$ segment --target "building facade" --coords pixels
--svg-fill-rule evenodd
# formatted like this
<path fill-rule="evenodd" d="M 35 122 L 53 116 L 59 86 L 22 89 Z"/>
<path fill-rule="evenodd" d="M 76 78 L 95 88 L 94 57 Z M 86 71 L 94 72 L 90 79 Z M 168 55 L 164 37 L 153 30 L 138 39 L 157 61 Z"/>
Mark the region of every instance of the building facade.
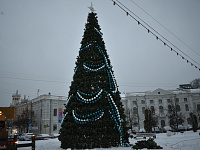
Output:
<path fill-rule="evenodd" d="M 125 113 L 127 117 L 127 121 L 129 125 L 133 130 L 138 131 L 144 128 L 144 124 L 143 122 L 145 119 L 145 114 L 144 116 L 145 109 L 150 109 L 152 113 L 152 117 L 154 118 L 155 122 L 155 126 L 162 128 L 166 126 L 169 126 L 169 109 L 170 111 L 173 105 L 177 108 L 177 114 L 182 116 L 182 117 L 185 121 L 181 124 L 186 128 L 188 127 L 187 126 L 191 124 L 190 116 L 190 112 L 191 112 L 195 113 L 198 117 L 198 121 L 199 121 L 200 111 L 200 89 L 190 89 L 168 90 L 164 90 L 159 88 L 151 92 L 130 93 L 126 93 L 124 98 L 123 96 L 122 101 L 125 111 Z"/>
<path fill-rule="evenodd" d="M 65 108 L 64 104 L 66 103 L 67 97 L 61 96 L 56 96 L 52 95 L 49 93 L 48 95 L 44 94 L 37 97 L 31 100 L 27 99 L 25 95 L 23 99 L 21 96 L 17 91 L 16 93 L 12 95 L 12 104 L 10 104 L 10 107 L 14 107 L 15 108 L 14 117 L 14 125 L 15 130 L 19 133 L 32 132 L 35 134 L 48 134 L 59 133 L 59 131 L 61 127 L 61 122 L 63 118 L 64 117 L 63 112 Z M 23 123 L 26 122 L 25 124 Z"/>
<path fill-rule="evenodd" d="M 31 100 L 31 108 L 34 113 L 34 116 L 31 116 L 35 118 L 35 123 L 32 123 L 31 127 L 32 131 L 33 132 L 37 134 L 48 134 L 59 133 L 59 131 L 61 127 L 61 122 L 63 118 L 64 117 L 63 112 L 65 108 L 64 104 L 66 103 L 67 97 L 59 96 L 55 96 L 48 94 L 50 95 L 42 95 L 36 98 Z"/>

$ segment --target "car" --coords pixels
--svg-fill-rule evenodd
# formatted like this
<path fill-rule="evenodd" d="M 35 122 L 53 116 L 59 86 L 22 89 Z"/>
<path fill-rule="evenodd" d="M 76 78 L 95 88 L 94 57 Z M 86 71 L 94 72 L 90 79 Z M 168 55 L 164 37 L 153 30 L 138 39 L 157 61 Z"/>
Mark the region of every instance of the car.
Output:
<path fill-rule="evenodd" d="M 185 131 L 186 130 L 184 126 L 182 125 L 178 125 L 178 131 Z"/>
<path fill-rule="evenodd" d="M 139 133 L 145 133 L 146 132 L 144 128 L 141 128 L 139 131 Z"/>
<path fill-rule="evenodd" d="M 193 126 L 192 125 L 188 125 L 187 127 L 187 131 L 193 130 Z"/>
<path fill-rule="evenodd" d="M 60 134 L 53 133 L 49 135 L 51 136 L 49 137 L 53 138 L 57 138 Z"/>
<path fill-rule="evenodd" d="M 163 128 L 163 132 L 172 131 L 172 128 L 169 126 L 164 126 Z"/>
<path fill-rule="evenodd" d="M 26 141 L 31 140 L 33 135 L 35 134 L 31 133 L 23 133 L 19 138 L 19 140 Z"/>
<path fill-rule="evenodd" d="M 40 134 L 36 136 L 35 139 L 38 140 L 46 140 L 52 137 L 48 134 Z"/>
<path fill-rule="evenodd" d="M 152 132 L 155 133 L 160 133 L 160 128 L 158 127 L 152 127 Z"/>

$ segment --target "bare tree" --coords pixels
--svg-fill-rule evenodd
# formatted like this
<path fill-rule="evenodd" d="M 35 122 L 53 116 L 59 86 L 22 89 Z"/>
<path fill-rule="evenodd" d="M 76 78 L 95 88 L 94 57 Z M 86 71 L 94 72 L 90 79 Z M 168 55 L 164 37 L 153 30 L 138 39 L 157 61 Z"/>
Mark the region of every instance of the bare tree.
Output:
<path fill-rule="evenodd" d="M 34 123 L 35 121 L 35 116 L 33 111 L 28 111 L 28 109 L 25 109 L 21 114 L 16 117 L 16 120 L 14 120 L 14 125 L 17 126 L 18 129 L 20 133 L 27 132 L 29 131 L 29 125 L 30 123 Z M 31 119 L 32 117 L 32 121 Z"/>

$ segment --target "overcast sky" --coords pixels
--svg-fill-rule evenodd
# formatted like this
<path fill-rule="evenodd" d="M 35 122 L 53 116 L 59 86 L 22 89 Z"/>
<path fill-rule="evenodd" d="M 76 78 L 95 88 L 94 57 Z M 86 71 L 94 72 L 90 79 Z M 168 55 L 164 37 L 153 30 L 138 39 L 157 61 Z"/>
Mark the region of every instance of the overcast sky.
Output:
<path fill-rule="evenodd" d="M 189 64 L 166 46 L 149 33 L 140 25 L 118 7 L 113 5 L 112 0 L 16 0 L 0 0 L 0 106 L 9 106 L 12 100 L 12 95 L 18 90 L 23 98 L 25 94 L 30 99 L 36 98 L 38 88 L 40 95 L 49 93 L 61 96 L 68 96 L 69 88 L 72 80 L 75 63 L 79 50 L 88 14 L 90 11 L 88 8 L 92 2 L 97 14 L 99 23 L 107 51 L 110 58 L 111 62 L 120 92 L 142 92 L 159 88 L 168 89 L 176 89 L 179 85 L 188 83 L 196 78 L 200 78 L 200 71 Z M 200 67 L 200 27 L 200 0 L 118 0 L 121 2 L 144 21 L 199 64 L 196 66 Z"/>

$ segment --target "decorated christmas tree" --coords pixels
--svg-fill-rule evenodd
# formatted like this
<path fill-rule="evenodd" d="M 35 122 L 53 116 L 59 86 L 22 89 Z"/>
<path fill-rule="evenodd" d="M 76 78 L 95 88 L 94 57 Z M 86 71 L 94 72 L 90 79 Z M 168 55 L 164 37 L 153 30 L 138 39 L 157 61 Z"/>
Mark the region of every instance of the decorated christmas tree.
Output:
<path fill-rule="evenodd" d="M 97 15 L 92 7 L 90 7 L 92 12 L 88 14 L 88 18 L 85 27 L 83 38 L 81 43 L 81 47 L 79 51 L 79 56 L 77 57 L 76 66 L 74 72 L 73 80 L 71 84 L 67 102 L 66 103 L 66 108 L 64 112 L 65 116 L 62 122 L 59 139 L 61 142 L 61 147 L 66 149 L 67 148 L 85 149 L 94 148 L 101 148 L 123 146 L 127 146 L 128 141 L 128 137 L 125 119 L 124 110 L 122 106 L 120 95 L 116 82 L 112 68 L 105 46 L 102 36 L 103 35 L 100 28 L 98 24 Z"/>

